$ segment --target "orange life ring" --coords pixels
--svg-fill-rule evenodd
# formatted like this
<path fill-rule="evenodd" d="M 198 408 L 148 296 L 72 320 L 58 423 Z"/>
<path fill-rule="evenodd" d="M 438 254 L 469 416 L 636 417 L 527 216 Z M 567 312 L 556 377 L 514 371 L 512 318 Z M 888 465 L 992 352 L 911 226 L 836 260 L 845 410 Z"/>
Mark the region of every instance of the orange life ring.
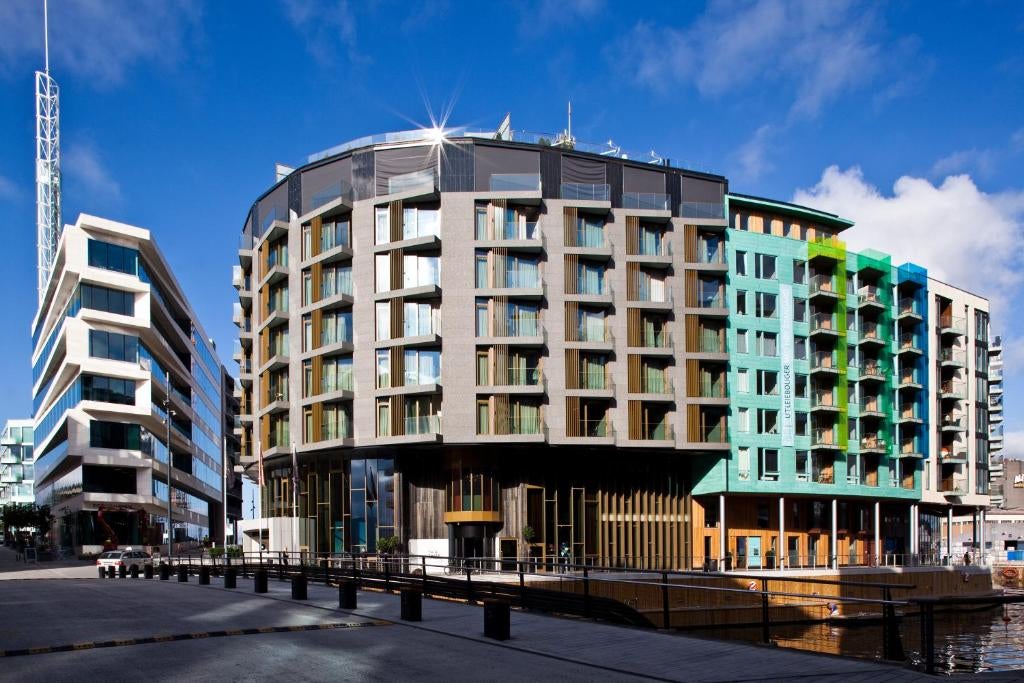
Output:
<path fill-rule="evenodd" d="M 747 590 L 753 591 L 757 590 L 755 581 L 751 580 L 748 584 L 747 588 L 749 589 Z"/>
<path fill-rule="evenodd" d="M 1002 577 L 1009 579 L 1014 579 L 1018 578 L 1019 574 L 1018 570 L 1012 567 L 1006 567 L 1001 571 Z"/>

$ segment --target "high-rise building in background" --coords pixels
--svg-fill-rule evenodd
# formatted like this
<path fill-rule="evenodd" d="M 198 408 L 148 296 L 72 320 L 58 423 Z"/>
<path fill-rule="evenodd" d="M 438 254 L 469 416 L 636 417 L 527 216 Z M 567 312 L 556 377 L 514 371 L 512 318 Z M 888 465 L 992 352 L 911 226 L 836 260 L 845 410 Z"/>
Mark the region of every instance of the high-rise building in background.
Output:
<path fill-rule="evenodd" d="M 35 504 L 34 491 L 34 474 L 33 423 L 31 419 L 7 420 L 0 435 L 0 507 L 11 504 Z"/>
<path fill-rule="evenodd" d="M 989 348 L 988 401 L 989 429 L 989 442 L 992 486 L 991 495 L 991 503 L 993 507 L 1002 507 L 1005 502 L 1005 480 L 1003 438 L 1003 421 L 1004 417 L 1003 406 L 1003 353 L 1001 337 L 995 336 L 991 341 Z M 1018 458 L 1023 454 L 1016 454 Z"/>
<path fill-rule="evenodd" d="M 117 545 L 159 546 L 166 542 L 168 486 L 172 487 L 174 540 L 183 547 L 199 544 L 206 538 L 220 542 L 223 527 L 225 425 L 230 423 L 222 393 L 223 371 L 214 348 L 148 230 L 82 214 L 74 225 L 64 227 L 56 253 L 55 266 L 32 326 L 32 359 L 36 502 L 50 506 L 55 517 L 54 542 L 86 553 Z"/>
<path fill-rule="evenodd" d="M 841 239 L 852 222 L 819 210 L 731 193 L 722 176 L 629 159 L 617 149 L 580 144 L 569 136 L 528 136 L 456 130 L 403 132 L 363 138 L 316 155 L 298 169 L 281 169 L 278 182 L 256 200 L 244 224 L 236 269 L 241 454 L 262 491 L 262 519 L 246 525 L 246 535 L 274 550 L 304 548 L 321 552 L 374 552 L 381 537 L 397 536 L 409 552 L 502 558 L 528 556 L 646 567 L 837 565 L 938 560 L 940 519 L 988 505 L 987 302 L 930 278 L 922 266 L 894 263 L 881 251 L 851 252 Z"/>

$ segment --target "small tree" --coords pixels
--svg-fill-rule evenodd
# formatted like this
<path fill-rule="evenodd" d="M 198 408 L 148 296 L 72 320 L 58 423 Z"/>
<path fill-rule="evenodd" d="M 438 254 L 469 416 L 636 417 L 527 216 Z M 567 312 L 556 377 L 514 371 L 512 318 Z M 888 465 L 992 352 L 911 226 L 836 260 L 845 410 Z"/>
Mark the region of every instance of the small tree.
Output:
<path fill-rule="evenodd" d="M 377 546 L 378 552 L 382 554 L 391 554 L 397 551 L 400 542 L 398 537 L 393 535 L 378 539 Z"/>
<path fill-rule="evenodd" d="M 521 533 L 524 540 L 527 544 L 531 543 L 536 536 L 534 529 L 531 525 L 527 524 L 522 527 Z"/>

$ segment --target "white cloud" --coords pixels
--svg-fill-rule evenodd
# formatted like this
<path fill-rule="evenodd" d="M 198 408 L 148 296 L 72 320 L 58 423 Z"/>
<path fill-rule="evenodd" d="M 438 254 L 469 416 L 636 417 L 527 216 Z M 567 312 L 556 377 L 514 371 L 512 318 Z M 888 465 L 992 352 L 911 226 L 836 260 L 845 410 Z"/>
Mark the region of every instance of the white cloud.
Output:
<path fill-rule="evenodd" d="M 1007 377 L 1019 376 L 1024 377 L 1024 337 L 1019 336 L 1013 337 L 1007 335 L 1003 335 L 1003 352 L 1004 374 Z M 1021 455 L 1024 456 L 1024 450 Z"/>
<path fill-rule="evenodd" d="M 991 175 L 996 162 L 995 155 L 992 150 L 972 148 L 955 152 L 935 162 L 930 171 L 931 177 L 942 177 L 955 173 L 973 170 L 984 176 Z"/>
<path fill-rule="evenodd" d="M 1020 289 L 1024 278 L 1024 191 L 1012 191 L 996 194 L 983 193 L 968 175 L 949 176 L 937 185 L 926 179 L 904 176 L 895 181 L 891 195 L 885 195 L 867 181 L 858 167 L 843 170 L 831 165 L 813 188 L 797 190 L 792 201 L 838 214 L 855 221 L 857 225 L 844 236 L 852 249 L 879 248 L 891 254 L 895 263 L 913 262 L 928 268 L 929 275 L 989 298 L 996 311 L 1008 311 L 1012 295 Z"/>
<path fill-rule="evenodd" d="M 121 198 L 121 186 L 104 166 L 96 150 L 90 145 L 68 145 L 62 156 L 62 167 L 64 178 L 72 184 L 80 184 L 90 195 L 117 201 Z"/>
<path fill-rule="evenodd" d="M 774 126 L 766 124 L 758 128 L 750 139 L 735 152 L 739 178 L 752 182 L 774 168 L 770 160 L 769 142 L 775 132 Z"/>
<path fill-rule="evenodd" d="M 823 106 L 847 90 L 865 85 L 883 73 L 888 51 L 878 35 L 878 27 L 869 9 L 850 1 L 822 2 L 815 0 L 792 2 L 781 0 L 743 0 L 715 3 L 688 28 L 658 27 L 640 22 L 608 52 L 608 57 L 639 83 L 662 92 L 679 83 L 693 83 L 702 95 L 716 97 L 764 82 L 777 89 L 781 86 L 791 100 L 791 115 L 814 117 Z"/>
<path fill-rule="evenodd" d="M 326 5 L 310 0 L 283 0 L 288 19 L 293 26 L 303 34 L 307 50 L 316 61 L 325 66 L 333 64 L 339 47 L 344 48 L 350 62 L 369 62 L 369 57 L 358 52 L 355 12 L 347 0 L 336 0 Z"/>
<path fill-rule="evenodd" d="M 1004 457 L 1016 459 L 1024 459 L 1024 431 L 1006 431 L 1004 434 L 1004 444 L 1003 449 Z"/>
<path fill-rule="evenodd" d="M 12 181 L 0 175 L 0 199 L 13 200 L 20 196 L 20 191 L 16 184 Z"/>
<path fill-rule="evenodd" d="M 520 23 L 520 32 L 528 35 L 537 36 L 544 33 L 553 28 L 572 24 L 594 18 L 604 10 L 605 4 L 604 0 L 542 0 L 535 6 L 524 2 L 520 6 L 522 13 L 522 19 Z"/>
<path fill-rule="evenodd" d="M 129 68 L 138 62 L 153 62 L 165 65 L 172 65 L 185 55 L 190 33 L 198 27 L 200 12 L 198 4 L 191 0 L 66 0 L 51 4 L 49 10 L 50 56 L 52 69 L 91 79 L 102 86 L 120 83 Z M 27 61 L 37 68 L 43 68 L 43 20 L 41 3 L 28 0 L 5 0 L 0 6 L 0 72 L 24 71 Z"/>

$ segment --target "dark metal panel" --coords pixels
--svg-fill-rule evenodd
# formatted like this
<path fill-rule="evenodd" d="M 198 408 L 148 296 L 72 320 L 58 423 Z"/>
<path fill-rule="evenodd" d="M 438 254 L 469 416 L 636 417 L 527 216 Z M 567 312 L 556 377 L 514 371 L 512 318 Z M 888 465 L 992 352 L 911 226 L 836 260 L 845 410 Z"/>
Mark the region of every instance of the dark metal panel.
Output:
<path fill-rule="evenodd" d="M 352 183 L 352 156 L 347 156 L 343 158 L 334 159 L 327 163 L 302 172 L 302 205 L 305 211 L 310 207 L 313 196 L 340 184 L 351 187 Z"/>
<path fill-rule="evenodd" d="M 293 172 L 288 177 L 288 209 L 295 212 L 297 216 L 302 214 L 302 178 L 301 174 Z"/>
<path fill-rule="evenodd" d="M 670 171 L 666 176 L 666 191 L 670 198 L 670 207 L 673 216 L 679 216 L 679 212 L 681 201 L 681 177 L 678 173 Z"/>
<path fill-rule="evenodd" d="M 607 184 L 606 173 L 606 162 L 599 160 L 565 154 L 562 156 L 561 173 L 562 177 L 561 182 L 566 183 L 591 184 Z"/>
<path fill-rule="evenodd" d="M 489 145 L 475 144 L 475 191 L 490 191 L 490 176 L 495 173 L 510 174 L 539 174 L 540 160 L 540 153 L 536 151 Z"/>
<path fill-rule="evenodd" d="M 540 168 L 542 183 L 542 197 L 546 199 L 556 199 L 560 197 L 561 172 L 561 152 L 556 149 L 546 149 L 541 151 L 541 159 Z"/>
<path fill-rule="evenodd" d="M 684 176 L 682 178 L 682 201 L 689 202 L 724 203 L 724 183 L 720 181 Z"/>
<path fill-rule="evenodd" d="M 648 193 L 665 194 L 665 172 L 658 170 L 640 168 L 626 165 L 624 169 L 622 187 L 624 192 Z"/>
<path fill-rule="evenodd" d="M 352 182 L 356 201 L 375 197 L 374 166 L 375 162 L 373 149 L 369 149 L 355 152 L 352 156 Z"/>
<path fill-rule="evenodd" d="M 606 164 L 607 182 L 610 187 L 610 198 L 612 207 L 622 207 L 622 196 L 624 188 L 624 184 L 623 163 L 615 161 L 610 161 Z"/>
<path fill-rule="evenodd" d="M 466 192 L 473 191 L 475 162 L 474 161 L 474 145 L 470 143 L 456 143 L 443 146 L 440 161 L 441 172 L 440 187 L 441 192 Z"/>

